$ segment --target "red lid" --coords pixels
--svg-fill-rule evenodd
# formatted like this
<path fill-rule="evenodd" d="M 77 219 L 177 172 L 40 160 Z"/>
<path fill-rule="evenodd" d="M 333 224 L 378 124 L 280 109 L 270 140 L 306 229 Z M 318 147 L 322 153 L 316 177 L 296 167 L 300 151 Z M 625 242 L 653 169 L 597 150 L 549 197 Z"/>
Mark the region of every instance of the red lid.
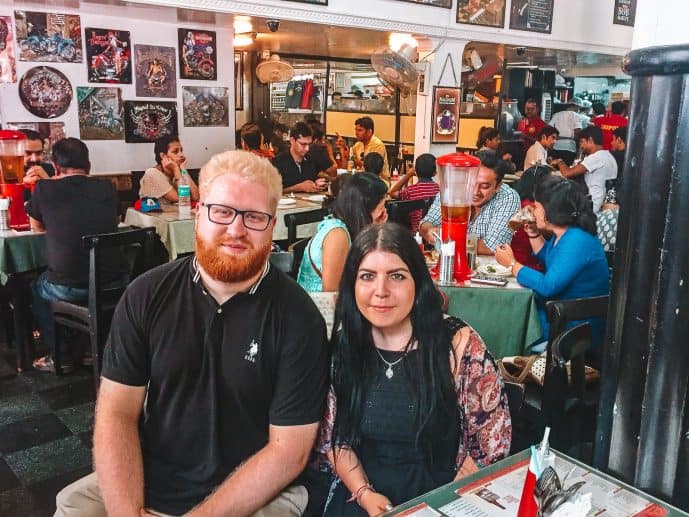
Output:
<path fill-rule="evenodd" d="M 0 130 L 0 140 L 23 140 L 27 138 L 24 133 L 20 131 L 12 130 Z"/>
<path fill-rule="evenodd" d="M 469 167 L 478 167 L 481 163 L 479 159 L 465 153 L 453 153 L 441 156 L 436 159 L 436 164 L 440 166 Z"/>

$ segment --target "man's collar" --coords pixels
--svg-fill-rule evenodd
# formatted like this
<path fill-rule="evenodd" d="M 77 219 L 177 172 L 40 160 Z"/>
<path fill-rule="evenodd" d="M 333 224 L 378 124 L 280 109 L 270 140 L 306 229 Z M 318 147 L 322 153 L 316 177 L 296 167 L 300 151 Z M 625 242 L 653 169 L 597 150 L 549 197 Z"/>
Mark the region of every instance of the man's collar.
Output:
<path fill-rule="evenodd" d="M 204 293 L 207 294 L 207 292 L 201 281 L 201 269 L 196 256 L 194 256 L 191 262 L 191 267 L 192 281 L 200 286 Z M 245 292 L 250 295 L 255 294 L 263 280 L 267 275 L 270 269 L 270 261 L 266 259 L 266 263 L 261 274 L 255 283 Z"/>

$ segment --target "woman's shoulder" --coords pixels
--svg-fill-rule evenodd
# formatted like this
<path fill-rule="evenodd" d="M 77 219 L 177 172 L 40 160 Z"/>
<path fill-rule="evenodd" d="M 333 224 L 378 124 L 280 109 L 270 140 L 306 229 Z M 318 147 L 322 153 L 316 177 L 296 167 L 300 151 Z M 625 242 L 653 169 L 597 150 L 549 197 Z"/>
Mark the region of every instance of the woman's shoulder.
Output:
<path fill-rule="evenodd" d="M 337 218 L 332 216 L 328 216 L 322 221 L 318 224 L 317 229 L 317 234 L 323 235 L 323 239 L 331 231 L 338 228 L 344 230 L 349 237 L 349 233 L 345 223 L 341 220 Z"/>

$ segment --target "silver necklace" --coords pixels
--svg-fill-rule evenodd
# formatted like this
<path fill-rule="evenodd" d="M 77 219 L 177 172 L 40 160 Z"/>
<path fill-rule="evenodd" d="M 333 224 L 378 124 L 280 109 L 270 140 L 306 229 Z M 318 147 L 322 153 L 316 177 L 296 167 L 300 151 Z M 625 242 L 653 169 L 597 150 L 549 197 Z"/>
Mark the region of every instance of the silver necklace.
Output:
<path fill-rule="evenodd" d="M 386 371 L 385 369 L 385 374 L 388 379 L 392 378 L 394 374 L 392 367 L 396 365 L 402 361 L 406 357 L 407 353 L 406 352 L 397 360 L 391 363 L 384 358 L 380 352 L 377 347 L 374 347 L 377 353 L 380 358 L 387 366 Z"/>

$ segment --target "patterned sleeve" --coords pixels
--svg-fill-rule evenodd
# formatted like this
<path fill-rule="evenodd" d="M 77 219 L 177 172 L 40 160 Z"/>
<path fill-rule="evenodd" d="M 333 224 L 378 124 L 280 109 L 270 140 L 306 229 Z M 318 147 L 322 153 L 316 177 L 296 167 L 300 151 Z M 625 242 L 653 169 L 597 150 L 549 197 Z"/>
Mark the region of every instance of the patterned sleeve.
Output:
<path fill-rule="evenodd" d="M 469 340 L 466 346 L 456 375 L 455 382 L 460 418 L 460 438 L 456 461 L 458 470 L 468 454 L 479 467 L 484 467 L 509 455 L 512 431 L 511 421 L 504 384 L 495 361 L 485 346 L 480 336 L 472 329 Z"/>
<path fill-rule="evenodd" d="M 438 193 L 434 198 L 432 203 L 426 215 L 422 219 L 420 224 L 427 222 L 431 223 L 432 226 L 436 227 L 441 225 L 441 216 L 440 197 Z"/>
<path fill-rule="evenodd" d="M 493 205 L 493 210 L 490 216 L 486 233 L 482 237 L 483 242 L 490 250 L 494 252 L 498 245 L 511 242 L 512 238 L 512 232 L 508 225 L 509 219 L 520 209 L 520 202 L 518 194 L 509 187 L 503 187 L 499 193 L 501 199 Z"/>
<path fill-rule="evenodd" d="M 317 453 L 325 454 L 332 449 L 332 435 L 336 412 L 337 400 L 332 385 L 331 385 L 327 395 L 325 411 L 319 427 L 318 439 L 315 448 Z"/>

